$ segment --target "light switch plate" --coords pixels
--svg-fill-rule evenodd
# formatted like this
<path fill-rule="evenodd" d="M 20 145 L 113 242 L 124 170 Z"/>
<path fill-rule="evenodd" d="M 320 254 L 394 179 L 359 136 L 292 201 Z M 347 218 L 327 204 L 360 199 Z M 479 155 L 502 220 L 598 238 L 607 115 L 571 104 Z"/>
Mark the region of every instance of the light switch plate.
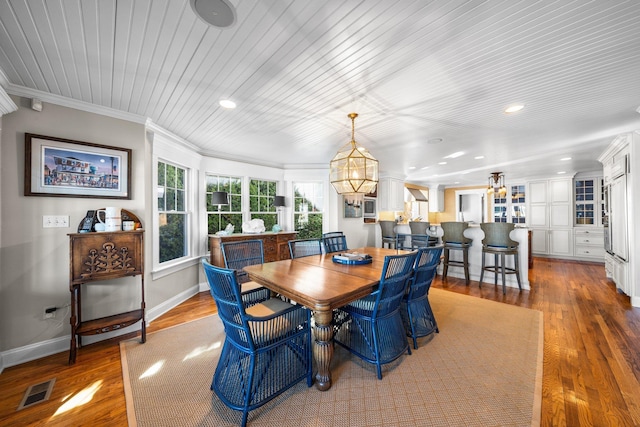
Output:
<path fill-rule="evenodd" d="M 43 218 L 43 228 L 69 228 L 69 215 L 44 215 Z"/>

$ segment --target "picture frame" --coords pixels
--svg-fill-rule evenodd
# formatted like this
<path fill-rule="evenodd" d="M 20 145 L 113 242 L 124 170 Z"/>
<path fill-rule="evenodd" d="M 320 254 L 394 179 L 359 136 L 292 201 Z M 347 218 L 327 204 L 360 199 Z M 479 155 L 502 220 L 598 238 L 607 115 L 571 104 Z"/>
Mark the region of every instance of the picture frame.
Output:
<path fill-rule="evenodd" d="M 117 199 L 131 199 L 131 164 L 132 150 L 93 143 L 26 133 L 25 142 L 24 195 L 32 196 L 94 198 Z"/>

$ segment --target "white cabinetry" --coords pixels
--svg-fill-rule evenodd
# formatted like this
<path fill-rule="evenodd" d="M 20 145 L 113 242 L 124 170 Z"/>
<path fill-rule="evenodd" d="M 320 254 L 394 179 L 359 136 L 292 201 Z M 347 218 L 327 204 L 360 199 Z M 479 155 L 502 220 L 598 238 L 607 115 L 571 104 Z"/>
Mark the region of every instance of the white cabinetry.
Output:
<path fill-rule="evenodd" d="M 603 193 L 602 176 L 591 174 L 579 174 L 574 181 L 574 258 L 590 261 L 603 262 L 605 250 L 604 245 L 603 208 L 602 197 Z"/>
<path fill-rule="evenodd" d="M 569 257 L 573 255 L 572 206 L 572 179 L 567 177 L 562 179 L 537 180 L 528 182 L 529 216 L 529 226 L 532 231 L 532 252 L 537 255 L 543 255 Z"/>
<path fill-rule="evenodd" d="M 404 211 L 404 182 L 398 179 L 387 177 L 380 179 L 377 186 L 378 192 L 378 211 Z"/>
<path fill-rule="evenodd" d="M 601 228 L 596 228 L 576 227 L 574 230 L 574 253 L 575 257 L 587 260 L 592 260 L 602 262 L 604 259 L 605 250 L 604 249 L 604 230 Z"/>
<path fill-rule="evenodd" d="M 603 165 L 603 181 L 609 199 L 605 201 L 608 217 L 608 226 L 604 231 L 610 243 L 605 256 L 605 267 L 607 275 L 615 282 L 617 288 L 631 297 L 631 302 L 634 307 L 640 306 L 637 287 L 633 284 L 638 282 L 637 244 L 637 232 L 635 228 L 634 213 L 639 205 L 634 197 L 634 189 L 638 184 L 638 177 L 633 166 L 638 160 L 635 149 L 640 143 L 640 136 L 634 132 L 620 135 L 616 137 L 605 151 L 598 159 Z"/>

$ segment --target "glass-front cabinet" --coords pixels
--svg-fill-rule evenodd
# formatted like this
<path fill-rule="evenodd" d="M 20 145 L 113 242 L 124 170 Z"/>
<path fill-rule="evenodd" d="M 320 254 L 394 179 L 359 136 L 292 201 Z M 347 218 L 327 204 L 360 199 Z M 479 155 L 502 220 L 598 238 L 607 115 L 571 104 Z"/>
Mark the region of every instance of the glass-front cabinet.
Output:
<path fill-rule="evenodd" d="M 574 180 L 573 198 L 574 208 L 573 216 L 574 228 L 574 257 L 580 259 L 599 261 L 604 261 L 605 248 L 604 247 L 604 229 L 603 225 L 604 211 L 604 189 L 602 177 L 594 176 L 576 176 Z"/>
<path fill-rule="evenodd" d="M 596 179 L 575 179 L 575 225 L 596 225 L 596 210 L 598 205 L 596 203 Z"/>
<path fill-rule="evenodd" d="M 507 186 L 507 194 L 501 196 L 498 192 L 494 193 L 493 204 L 493 222 L 509 222 L 517 224 L 526 224 L 526 210 L 525 206 L 526 198 L 526 187 L 523 183 L 522 185 L 511 185 Z"/>
<path fill-rule="evenodd" d="M 604 199 L 603 195 L 604 191 L 603 180 L 598 177 L 588 177 L 584 178 L 576 178 L 574 181 L 574 225 L 579 226 L 584 225 L 603 226 L 604 208 Z"/>

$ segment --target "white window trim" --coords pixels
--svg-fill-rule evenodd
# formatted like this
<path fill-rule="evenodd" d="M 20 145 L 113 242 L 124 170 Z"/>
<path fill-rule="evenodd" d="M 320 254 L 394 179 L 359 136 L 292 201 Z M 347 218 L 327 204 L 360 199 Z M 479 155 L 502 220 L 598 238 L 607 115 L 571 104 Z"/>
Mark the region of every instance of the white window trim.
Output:
<path fill-rule="evenodd" d="M 202 256 L 198 239 L 193 236 L 200 236 L 200 225 L 197 217 L 194 213 L 198 199 L 198 192 L 201 191 L 199 179 L 201 156 L 185 147 L 183 141 L 177 137 L 159 129 L 155 128 L 151 143 L 152 161 L 152 189 L 151 193 L 152 217 L 152 279 L 156 279 L 191 266 L 197 263 Z M 157 176 L 157 167 L 159 160 L 186 169 L 186 180 L 187 190 L 185 196 L 185 209 L 187 216 L 187 245 L 188 255 L 178 259 L 159 264 L 159 214 L 156 191 L 158 185 Z"/>
<path fill-rule="evenodd" d="M 295 185 L 301 183 L 317 183 L 322 184 L 323 201 L 324 200 L 322 211 L 313 213 L 315 214 L 322 214 L 323 221 L 322 232 L 328 229 L 328 205 L 329 201 L 328 196 L 328 181 L 316 179 L 304 179 L 303 177 L 299 177 L 290 181 L 290 188 L 289 195 L 291 203 L 290 215 L 288 219 L 291 225 L 291 230 L 294 231 L 296 226 L 295 221 L 295 214 L 298 213 L 295 209 Z"/>

